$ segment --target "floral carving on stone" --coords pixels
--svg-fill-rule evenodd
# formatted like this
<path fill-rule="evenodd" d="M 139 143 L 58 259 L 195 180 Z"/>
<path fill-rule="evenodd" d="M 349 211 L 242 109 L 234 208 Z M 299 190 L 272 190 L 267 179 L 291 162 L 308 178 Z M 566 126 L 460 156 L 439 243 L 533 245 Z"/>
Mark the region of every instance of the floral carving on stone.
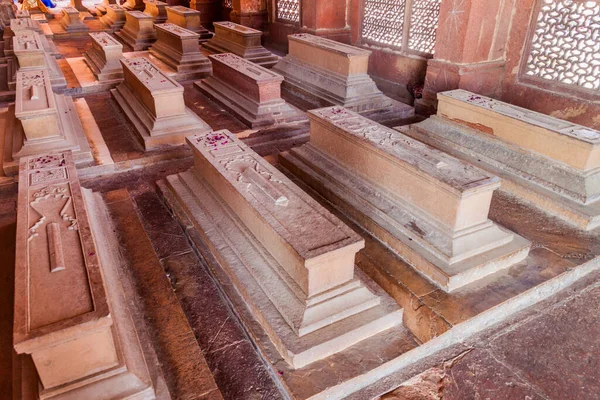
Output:
<path fill-rule="evenodd" d="M 77 220 L 75 219 L 70 192 L 66 186 L 47 186 L 32 194 L 33 201 L 30 202 L 30 207 L 41 216 L 29 230 L 29 234 L 28 241 L 38 236 L 38 228 L 44 224 L 47 219 L 51 218 L 58 213 L 59 218 L 69 223 L 68 230 L 78 230 Z"/>

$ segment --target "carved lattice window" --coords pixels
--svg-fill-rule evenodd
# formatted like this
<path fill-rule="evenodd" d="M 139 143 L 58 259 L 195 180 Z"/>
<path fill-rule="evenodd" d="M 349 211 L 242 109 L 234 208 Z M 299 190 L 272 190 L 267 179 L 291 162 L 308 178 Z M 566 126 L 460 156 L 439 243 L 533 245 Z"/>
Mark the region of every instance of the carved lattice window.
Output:
<path fill-rule="evenodd" d="M 300 0 L 276 0 L 277 19 L 280 20 L 295 23 L 300 23 Z"/>
<path fill-rule="evenodd" d="M 232 0 L 223 0 L 223 7 L 226 8 L 233 9 Z"/>
<path fill-rule="evenodd" d="M 531 35 L 528 57 L 523 69 L 523 73 L 528 76 L 593 90 L 600 90 L 600 1 L 572 0 L 539 0 L 537 12 L 534 16 L 534 25 Z"/>
<path fill-rule="evenodd" d="M 429 55 L 434 53 L 434 50 L 441 0 L 364 0 L 364 8 L 362 32 L 362 37 L 365 41 L 401 49 L 406 51 Z"/>

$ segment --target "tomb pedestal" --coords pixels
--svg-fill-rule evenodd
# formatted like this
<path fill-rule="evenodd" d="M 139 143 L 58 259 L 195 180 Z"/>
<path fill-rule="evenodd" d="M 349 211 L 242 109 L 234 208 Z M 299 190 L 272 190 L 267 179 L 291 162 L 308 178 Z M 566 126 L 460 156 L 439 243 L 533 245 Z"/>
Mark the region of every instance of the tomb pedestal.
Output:
<path fill-rule="evenodd" d="M 104 398 L 107 394 L 114 398 L 154 398 L 154 392 L 140 342 L 119 283 L 116 257 L 104 245 L 96 246 L 96 240 L 107 241 L 104 236 L 97 236 L 99 230 L 105 236 L 107 230 L 100 228 L 103 223 L 95 213 L 97 206 L 91 192 L 81 188 L 71 152 L 65 152 L 24 158 L 19 165 L 19 185 L 15 273 L 14 347 L 16 352 L 31 359 L 35 368 L 33 373 L 16 372 L 15 376 L 21 376 L 20 386 L 38 391 L 41 399 Z"/>
<path fill-rule="evenodd" d="M 261 45 L 262 32 L 260 31 L 230 22 L 214 22 L 215 36 L 203 45 L 208 51 L 214 54 L 225 53 L 232 53 L 264 67 L 269 68 L 273 66 L 277 63 L 278 57 L 274 55 Z"/>
<path fill-rule="evenodd" d="M 285 77 L 283 89 L 289 93 L 310 101 L 312 106 L 319 107 L 338 105 L 379 120 L 391 118 L 407 118 L 414 115 L 414 110 L 409 106 L 398 102 L 384 95 L 377 87 L 375 83 L 368 74 L 368 67 L 370 51 L 306 33 L 288 35 L 289 43 L 289 50 L 287 55 L 281 59 L 273 69 Z"/>
<path fill-rule="evenodd" d="M 120 6 L 116 4 L 110 4 L 106 6 L 106 14 L 100 18 L 101 23 L 102 22 L 116 32 L 122 29 L 126 22 L 126 18 L 125 9 Z"/>
<path fill-rule="evenodd" d="M 96 10 L 102 15 L 105 15 L 107 12 L 107 6 L 111 4 L 117 4 L 116 1 L 117 0 L 103 0 L 101 3 L 95 6 Z"/>
<path fill-rule="evenodd" d="M 168 3 L 157 0 L 144 0 L 145 6 L 144 12 L 152 16 L 155 24 L 161 24 L 167 21 L 167 13 L 166 8 L 168 5 Z"/>
<path fill-rule="evenodd" d="M 116 36 L 127 45 L 135 51 L 147 50 L 156 39 L 156 33 L 153 24 L 153 17 L 140 11 L 125 11 L 126 22 L 123 28 L 118 32 L 116 32 Z"/>
<path fill-rule="evenodd" d="M 171 6 L 167 8 L 167 22 L 174 24 L 199 34 L 199 42 L 203 43 L 212 38 L 213 34 L 201 25 L 201 15 L 199 11 L 189 8 L 181 6 Z"/>
<path fill-rule="evenodd" d="M 503 178 L 502 190 L 527 202 L 578 227 L 589 230 L 600 225 L 600 132 L 595 130 L 459 89 L 438 94 L 438 107 L 437 116 L 403 130 L 409 135 L 492 172 Z"/>
<path fill-rule="evenodd" d="M 355 255 L 364 245 L 364 241 L 353 231 L 322 207 L 275 168 L 254 152 L 227 130 L 192 136 L 186 139 L 194 152 L 194 167 L 189 171 L 168 177 L 160 186 L 169 201 L 189 219 L 237 290 L 242 294 L 252 312 L 284 359 L 294 368 L 300 368 L 348 348 L 380 333 L 400 325 L 402 312 L 387 296 L 376 295 L 365 285 L 368 281 L 355 275 Z"/>
<path fill-rule="evenodd" d="M 75 33 L 88 32 L 89 28 L 84 24 L 83 20 L 80 16 L 80 12 L 76 8 L 72 7 L 65 7 L 62 11 L 62 17 L 60 21 L 61 26 L 66 30 L 64 31 L 71 33 Z"/>
<path fill-rule="evenodd" d="M 213 68 L 213 75 L 195 84 L 204 93 L 215 100 L 225 108 L 233 113 L 245 123 L 253 128 L 279 123 L 297 121 L 307 118 L 303 112 L 291 106 L 281 99 L 280 91 L 282 76 L 242 58 L 230 53 L 209 55 Z"/>
<path fill-rule="evenodd" d="M 17 72 L 15 104 L 10 106 L 7 114 L 4 143 L 4 157 L 3 168 L 6 175 L 13 175 L 17 173 L 19 158 L 45 153 L 72 150 L 75 161 L 79 164 L 90 164 L 93 159 L 85 134 L 71 97 L 55 94 L 52 90 L 48 70 L 28 70 Z"/>
<path fill-rule="evenodd" d="M 451 291 L 511 266 L 527 257 L 531 242 L 487 219 L 493 192 L 500 186 L 499 178 L 341 107 L 331 107 L 307 112 L 311 123 L 310 143 L 285 153 L 280 158 L 282 166 L 303 179 L 308 184 L 333 202 L 362 226 L 392 248 L 409 264 L 444 290 Z"/>
<path fill-rule="evenodd" d="M 92 40 L 92 47 L 84 55 L 86 61 L 98 81 L 123 80 L 123 72 L 120 60 L 123 56 L 122 51 L 122 44 L 105 32 L 94 32 L 89 34 Z"/>
<path fill-rule="evenodd" d="M 210 61 L 200 52 L 198 44 L 198 34 L 170 23 L 163 24 L 155 24 L 157 40 L 150 49 L 150 53 L 181 74 L 182 78 L 189 79 L 193 79 L 202 78 L 211 74 L 212 70 Z"/>
<path fill-rule="evenodd" d="M 162 72 L 148 60 L 144 58 L 121 59 L 124 73 L 124 82 L 110 91 L 136 129 L 140 141 L 146 150 L 163 145 L 180 145 L 185 143 L 185 137 L 194 133 L 207 132 L 212 130 L 205 122 L 185 106 L 182 86 Z"/>

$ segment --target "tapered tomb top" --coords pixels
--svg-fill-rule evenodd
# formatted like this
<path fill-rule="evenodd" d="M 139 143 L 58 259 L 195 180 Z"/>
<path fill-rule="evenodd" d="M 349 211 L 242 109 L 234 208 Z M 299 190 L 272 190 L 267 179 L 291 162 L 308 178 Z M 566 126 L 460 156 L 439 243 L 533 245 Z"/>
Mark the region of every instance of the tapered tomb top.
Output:
<path fill-rule="evenodd" d="M 123 48 L 122 44 L 106 32 L 90 32 L 89 34 L 91 38 L 103 48 Z"/>
<path fill-rule="evenodd" d="M 138 58 L 124 58 L 120 60 L 123 66 L 128 70 L 145 86 L 152 92 L 162 91 L 161 92 L 173 90 L 178 91 L 182 91 L 183 88 L 175 81 L 169 77 L 153 64 L 145 58 L 140 57 Z"/>
<path fill-rule="evenodd" d="M 137 19 L 152 19 L 154 18 L 150 15 L 138 10 L 134 10 L 136 11 L 126 11 L 126 14 L 131 16 Z"/>
<path fill-rule="evenodd" d="M 30 71 L 20 71 L 16 73 L 15 115 L 17 118 L 32 117 L 40 113 L 56 112 L 56 103 L 52 89 L 50 77 L 47 70 L 34 70 Z"/>
<path fill-rule="evenodd" d="M 208 55 L 212 62 L 213 61 L 219 62 L 226 65 L 249 78 L 259 83 L 263 82 L 278 81 L 283 81 L 283 76 L 273 72 L 268 69 L 254 63 L 236 55 L 231 53 L 221 53 L 223 54 Z"/>
<path fill-rule="evenodd" d="M 34 31 L 28 30 L 24 30 L 15 32 L 15 36 L 13 38 L 13 48 L 15 52 L 24 51 L 44 51 L 42 43 L 38 33 Z"/>
<path fill-rule="evenodd" d="M 600 131 L 547 115 L 477 94 L 460 89 L 450 91 L 438 93 L 438 98 L 444 99 L 445 98 L 453 99 L 467 103 L 472 106 L 493 112 L 509 118 L 544 128 L 563 135 L 591 144 L 600 144 Z"/>
<path fill-rule="evenodd" d="M 169 10 L 176 13 L 177 14 L 183 15 L 188 14 L 195 14 L 199 15 L 200 13 L 199 11 L 183 6 L 177 5 L 179 6 L 169 6 L 168 9 Z"/>
<path fill-rule="evenodd" d="M 269 225 L 286 244 L 285 247 L 290 249 L 305 261 L 305 266 L 310 269 L 311 260 L 316 264 L 319 257 L 336 250 L 349 246 L 358 246 L 357 250 L 363 246 L 363 239 L 301 190 L 284 175 L 243 143 L 227 130 L 221 130 L 200 135 L 191 136 L 187 140 L 190 145 L 205 158 L 208 163 L 221 174 Z"/>
<path fill-rule="evenodd" d="M 223 22 L 214 22 L 215 29 L 220 28 L 231 31 L 235 32 L 236 34 L 240 34 L 246 36 L 263 36 L 261 31 L 228 21 Z"/>
<path fill-rule="evenodd" d="M 192 38 L 190 37 L 198 38 L 199 34 L 172 23 L 165 23 L 161 24 L 156 24 L 153 26 L 157 29 L 166 31 L 171 33 L 182 38 Z"/>
<path fill-rule="evenodd" d="M 410 166 L 415 170 L 435 179 L 444 184 L 450 189 L 461 193 L 476 191 L 485 186 L 499 186 L 499 178 L 469 164 L 459 160 L 390 128 L 388 128 L 343 107 L 335 106 L 331 107 L 308 111 L 308 116 L 311 122 L 321 123 L 325 121 L 334 126 L 345 135 L 349 135 L 353 139 L 368 145 L 384 156 L 403 165 Z"/>
<path fill-rule="evenodd" d="M 371 54 L 371 51 L 342 43 L 336 41 L 313 35 L 305 33 L 301 33 L 297 34 L 288 35 L 288 40 L 304 43 L 331 52 L 344 55 L 348 57 L 359 56 L 367 56 Z"/>

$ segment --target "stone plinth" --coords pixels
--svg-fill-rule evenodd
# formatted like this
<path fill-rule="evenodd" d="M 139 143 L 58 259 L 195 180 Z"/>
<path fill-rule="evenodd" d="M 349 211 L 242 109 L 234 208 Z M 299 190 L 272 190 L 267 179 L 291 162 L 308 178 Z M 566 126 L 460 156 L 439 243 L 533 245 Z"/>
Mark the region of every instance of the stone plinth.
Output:
<path fill-rule="evenodd" d="M 230 53 L 209 55 L 213 68 L 213 75 L 195 84 L 199 89 L 227 109 L 233 113 L 245 123 L 253 128 L 280 123 L 301 120 L 306 118 L 303 112 L 291 106 L 281 99 L 280 87 L 283 80 L 282 76 L 247 60 Z"/>
<path fill-rule="evenodd" d="M 407 133 L 497 174 L 505 180 L 501 189 L 526 200 L 534 205 L 575 225 L 585 229 L 592 229 L 600 224 L 600 132 L 592 129 L 462 90 L 455 90 L 438 94 L 438 113 L 430 120 L 409 127 Z"/>
<path fill-rule="evenodd" d="M 222 131 L 190 136 L 187 140 L 194 153 L 194 168 L 184 173 L 168 177 L 163 187 L 169 192 L 177 207 L 183 210 L 240 293 L 283 357 L 293 368 L 299 368 L 338 352 L 401 323 L 401 309 L 372 293 L 363 280 L 355 277 L 355 255 L 364 245 L 364 241 L 354 232 L 228 131 Z M 283 325 L 277 324 L 282 316 L 285 321 Z M 275 313 L 268 312 L 274 305 Z"/>
<path fill-rule="evenodd" d="M 515 264 L 527 257 L 531 242 L 499 226 L 487 218 L 493 193 L 500 185 L 499 178 L 421 143 L 411 138 L 341 107 L 331 107 L 308 112 L 311 123 L 310 143 L 283 155 L 281 162 L 284 167 L 299 175 L 320 192 L 330 190 L 339 201 L 335 202 L 365 228 L 396 251 L 405 261 L 446 291 L 451 291 Z"/>
<path fill-rule="evenodd" d="M 153 24 L 153 17 L 140 11 L 126 11 L 126 22 L 122 30 L 116 33 L 117 37 L 135 51 L 147 50 L 156 39 L 156 33 Z"/>
<path fill-rule="evenodd" d="M 200 11 L 181 6 L 171 6 L 167 8 L 167 22 L 174 24 L 199 34 L 199 42 L 203 43 L 212 38 L 213 34 L 201 25 Z"/>
<path fill-rule="evenodd" d="M 157 0 L 144 0 L 145 6 L 144 12 L 152 16 L 155 24 L 161 24 L 167 21 L 167 13 L 166 8 L 168 5 L 168 3 Z"/>
<path fill-rule="evenodd" d="M 101 17 L 100 20 L 114 31 L 118 31 L 122 29 L 126 22 L 126 18 L 125 9 L 120 6 L 116 4 L 110 4 L 106 6 L 106 14 Z"/>
<path fill-rule="evenodd" d="M 214 22 L 215 36 L 202 45 L 209 51 L 214 54 L 223 53 L 232 53 L 264 67 L 269 68 L 277 63 L 278 57 L 274 55 L 261 45 L 262 32 L 260 31 L 230 22 Z"/>
<path fill-rule="evenodd" d="M 90 201 L 91 193 L 81 189 L 71 152 L 26 157 L 20 162 L 15 274 L 14 347 L 17 353 L 30 355 L 37 374 L 15 374 L 24 377 L 20 384 L 39 392 L 39 398 L 100 398 L 107 393 L 117 398 L 154 398 L 154 392 L 139 340 L 119 287 L 106 287 L 105 282 L 115 283 L 115 265 L 110 265 L 116 258 L 95 245 L 95 241 L 107 238 L 94 238 L 94 225 L 104 223 L 93 216 L 95 204 Z"/>
<path fill-rule="evenodd" d="M 157 40 L 150 49 L 150 53 L 178 72 L 183 74 L 186 79 L 193 79 L 202 78 L 211 74 L 212 70 L 210 61 L 200 52 L 198 44 L 198 34 L 174 24 L 168 23 L 154 25 L 157 35 Z"/>
<path fill-rule="evenodd" d="M 194 133 L 207 132 L 212 130 L 205 122 L 185 106 L 183 95 L 183 87 L 160 70 L 145 58 L 129 58 L 121 60 L 124 72 L 124 82 L 110 91 L 136 129 L 138 137 L 146 150 L 163 145 L 180 145 L 185 143 L 185 137 Z"/>
<path fill-rule="evenodd" d="M 62 11 L 62 17 L 60 21 L 62 27 L 69 33 L 74 32 L 87 32 L 89 29 L 84 23 L 82 18 L 80 18 L 80 12 L 74 7 L 65 7 Z"/>
<path fill-rule="evenodd" d="M 55 94 L 52 89 L 50 77 L 48 70 L 29 70 L 17 72 L 15 104 L 10 106 L 7 114 L 4 149 L 4 170 L 7 175 L 14 175 L 17 171 L 19 158 L 50 152 L 72 150 L 74 157 L 78 164 L 84 164 L 92 162 L 92 157 L 88 143 L 72 99 L 73 98 Z"/>
<path fill-rule="evenodd" d="M 106 32 L 94 32 L 89 34 L 91 38 L 92 47 L 84 55 L 85 59 L 97 80 L 102 81 L 119 80 L 123 79 L 123 72 L 120 60 L 123 56 L 122 51 L 123 45 Z"/>
<path fill-rule="evenodd" d="M 324 106 L 339 105 L 360 113 L 371 113 L 375 112 L 397 114 L 396 117 L 401 118 L 413 116 L 415 111 L 410 107 L 393 100 L 382 93 L 368 74 L 368 67 L 370 51 L 313 35 L 301 33 L 288 36 L 289 42 L 289 53 L 279 61 L 273 69 L 285 77 L 283 88 L 293 95 L 298 95 L 309 99 L 318 106 Z"/>

